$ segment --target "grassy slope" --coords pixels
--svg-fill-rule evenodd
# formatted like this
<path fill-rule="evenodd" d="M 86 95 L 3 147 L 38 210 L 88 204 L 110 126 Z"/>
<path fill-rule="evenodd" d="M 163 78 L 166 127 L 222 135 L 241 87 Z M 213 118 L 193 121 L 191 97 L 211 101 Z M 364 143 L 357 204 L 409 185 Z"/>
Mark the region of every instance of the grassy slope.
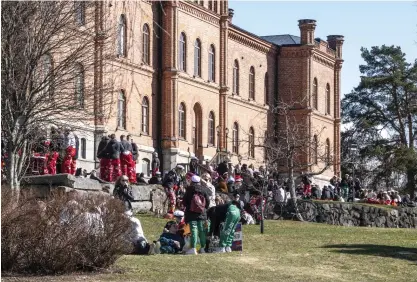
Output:
<path fill-rule="evenodd" d="M 168 255 L 142 256 L 123 256 L 117 263 L 117 267 L 124 269 L 123 273 L 93 275 L 53 277 L 41 279 L 35 281 L 73 281 L 77 280 L 92 281 L 356 281 L 417 281 L 417 230 L 341 227 L 322 224 L 315 224 L 286 221 L 267 221 L 264 235 L 259 234 L 259 226 L 244 226 L 244 253 L 220 254 L 209 254 L 196 256 Z M 165 220 L 152 218 L 148 216 L 138 216 L 141 220 L 146 236 L 150 240 L 157 238 L 163 228 Z"/>

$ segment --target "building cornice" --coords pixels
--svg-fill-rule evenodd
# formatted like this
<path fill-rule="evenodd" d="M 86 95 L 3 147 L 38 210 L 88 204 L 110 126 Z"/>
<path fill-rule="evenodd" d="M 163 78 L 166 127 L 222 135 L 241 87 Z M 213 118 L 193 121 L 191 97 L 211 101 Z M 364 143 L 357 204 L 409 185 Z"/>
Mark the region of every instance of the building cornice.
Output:
<path fill-rule="evenodd" d="M 188 14 L 218 27 L 219 26 L 220 16 L 207 9 L 206 9 L 200 5 L 195 5 L 194 3 L 190 3 L 182 1 L 178 2 L 178 9 Z"/>
<path fill-rule="evenodd" d="M 232 26 L 232 27 L 229 28 L 228 37 L 233 40 L 239 43 L 255 50 L 259 51 L 263 53 L 267 53 L 271 51 L 275 51 L 277 50 L 276 46 L 270 43 L 264 41 L 260 39 L 254 37 L 239 30 L 238 30 Z"/>
<path fill-rule="evenodd" d="M 243 106 L 250 109 L 255 110 L 263 111 L 266 115 L 269 109 L 269 106 L 266 105 L 264 106 L 260 104 L 256 103 L 257 102 L 253 100 L 249 100 L 249 101 L 244 99 L 239 96 L 235 95 L 229 95 L 228 98 L 228 102 L 230 102 L 240 106 Z"/>
<path fill-rule="evenodd" d="M 321 52 L 319 52 L 315 51 L 314 53 L 313 51 L 313 60 L 325 66 L 333 69 L 335 66 L 335 58 L 331 58 L 328 56 L 327 56 Z"/>
<path fill-rule="evenodd" d="M 182 72 L 178 72 L 178 77 L 180 82 L 183 82 L 191 85 L 196 86 L 196 84 L 202 88 L 211 91 L 216 90 L 214 91 L 218 93 L 220 89 L 219 85 L 214 82 L 208 82 L 199 77 L 195 77 L 195 78 L 186 73 Z"/>
<path fill-rule="evenodd" d="M 151 77 L 156 73 L 156 70 L 151 66 L 144 64 L 137 64 L 133 63 L 128 59 L 124 58 L 120 58 L 116 56 L 111 56 L 104 59 L 114 63 L 118 64 L 120 67 L 128 70 L 132 70 L 132 69 L 138 73 Z"/>
<path fill-rule="evenodd" d="M 307 57 L 311 56 L 311 48 L 300 48 L 300 46 L 296 46 L 286 47 L 285 46 L 281 48 L 280 53 L 280 57 L 289 58 L 296 58 Z"/>

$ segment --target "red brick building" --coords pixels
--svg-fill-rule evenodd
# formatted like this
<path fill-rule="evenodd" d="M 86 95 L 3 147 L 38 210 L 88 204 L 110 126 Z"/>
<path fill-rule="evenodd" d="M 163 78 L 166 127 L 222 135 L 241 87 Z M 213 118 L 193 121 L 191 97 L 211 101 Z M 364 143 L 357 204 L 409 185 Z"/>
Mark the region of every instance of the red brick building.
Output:
<path fill-rule="evenodd" d="M 97 15 L 93 22 L 101 28 L 114 27 L 116 31 L 114 41 L 114 56 L 100 59 L 102 71 L 98 75 L 102 81 L 112 81 L 117 102 L 108 120 L 96 119 L 93 136 L 96 145 L 102 133 L 130 134 L 139 146 L 140 152 L 138 170 L 148 173 L 151 154 L 155 149 L 162 157 L 163 170 L 167 170 L 180 163 L 188 163 L 191 156 L 197 156 L 201 159 L 210 160 L 219 151 L 229 155 L 233 162 L 252 163 L 257 167 L 264 163 L 264 151 L 252 145 L 262 142 L 266 131 L 273 130 L 274 119 L 270 112 L 277 100 L 286 96 L 309 97 L 304 114 L 311 127 L 325 127 L 321 142 L 326 142 L 333 152 L 334 166 L 324 174 L 326 178 L 340 171 L 340 74 L 342 63 L 343 36 L 327 36 L 327 41 L 315 38 L 316 20 L 299 20 L 300 36 L 284 35 L 258 36 L 233 25 L 233 13 L 228 1 L 206 1 L 109 1 L 95 5 Z M 94 149 L 87 154 L 86 162 L 94 157 Z"/>

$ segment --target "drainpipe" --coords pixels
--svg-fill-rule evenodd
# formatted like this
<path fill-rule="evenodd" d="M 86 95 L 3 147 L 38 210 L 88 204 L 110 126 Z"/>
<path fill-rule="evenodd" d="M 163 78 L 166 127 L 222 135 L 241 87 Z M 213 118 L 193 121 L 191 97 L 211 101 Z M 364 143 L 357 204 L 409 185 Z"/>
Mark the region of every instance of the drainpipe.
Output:
<path fill-rule="evenodd" d="M 156 141 L 157 146 L 156 151 L 158 152 L 158 156 L 162 156 L 162 142 L 161 138 L 162 124 L 162 101 L 163 77 L 163 73 L 162 66 L 163 68 L 162 59 L 163 59 L 162 54 L 163 39 L 162 28 L 161 28 L 163 23 L 162 19 L 163 15 L 163 2 L 159 0 L 158 7 L 158 23 L 159 27 L 157 28 L 157 32 L 159 39 L 159 43 L 157 46 L 158 65 L 157 78 L 158 80 L 156 93 L 157 105 L 156 109 L 158 114 L 156 116 Z M 163 172 L 164 170 L 163 164 L 163 160 L 160 165 L 161 166 L 160 171 Z"/>

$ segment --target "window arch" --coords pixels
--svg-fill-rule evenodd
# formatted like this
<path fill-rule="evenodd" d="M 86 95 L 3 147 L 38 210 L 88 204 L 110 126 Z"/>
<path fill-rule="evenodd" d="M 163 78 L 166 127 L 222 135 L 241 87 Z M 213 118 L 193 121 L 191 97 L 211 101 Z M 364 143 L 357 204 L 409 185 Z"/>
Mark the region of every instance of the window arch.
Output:
<path fill-rule="evenodd" d="M 142 124 L 141 129 L 143 133 L 148 134 L 149 132 L 149 102 L 147 97 L 144 97 L 142 103 Z"/>
<path fill-rule="evenodd" d="M 269 105 L 269 82 L 268 73 L 265 73 L 264 85 L 265 97 L 265 104 L 268 105 Z"/>
<path fill-rule="evenodd" d="M 150 33 L 149 26 L 146 24 L 144 24 L 143 29 L 142 51 L 142 62 L 148 65 L 150 64 Z"/>
<path fill-rule="evenodd" d="M 215 50 L 214 45 L 210 45 L 209 52 L 209 78 L 208 76 L 209 81 L 215 82 Z"/>
<path fill-rule="evenodd" d="M 118 127 L 122 129 L 125 129 L 126 125 L 126 99 L 125 95 L 124 90 L 120 90 L 119 92 L 118 99 L 118 112 L 117 116 L 118 122 Z"/>
<path fill-rule="evenodd" d="M 326 89 L 326 114 L 330 115 L 331 113 L 331 99 L 330 90 L 330 86 L 327 82 Z"/>
<path fill-rule="evenodd" d="M 85 89 L 84 82 L 84 68 L 82 64 L 78 63 L 75 67 L 75 93 L 76 103 L 79 108 L 84 108 L 84 99 L 85 101 L 84 92 L 84 87 Z"/>
<path fill-rule="evenodd" d="M 179 58 L 178 62 L 179 66 L 178 65 L 179 70 L 184 71 L 186 71 L 186 36 L 183 32 L 180 34 L 179 45 Z"/>
<path fill-rule="evenodd" d="M 255 100 L 255 70 L 253 66 L 250 68 L 249 79 L 249 98 Z"/>
<path fill-rule="evenodd" d="M 179 137 L 185 139 L 186 137 L 186 129 L 185 131 L 186 125 L 186 109 L 184 103 L 181 103 L 179 107 Z"/>
<path fill-rule="evenodd" d="M 85 25 L 85 2 L 83 1 L 76 1 L 74 2 L 75 14 L 75 20 L 77 24 L 77 25 L 81 26 Z"/>
<path fill-rule="evenodd" d="M 250 127 L 249 132 L 249 157 L 254 158 L 255 156 L 255 140 L 254 131 L 253 127 Z"/>
<path fill-rule="evenodd" d="M 238 60 L 236 60 L 234 61 L 233 72 L 233 93 L 237 95 L 239 95 L 239 65 Z"/>
<path fill-rule="evenodd" d="M 313 160 L 314 164 L 318 164 L 318 139 L 317 135 L 314 135 L 313 140 L 313 151 L 312 149 L 313 156 Z"/>
<path fill-rule="evenodd" d="M 318 108 L 318 85 L 317 78 L 314 78 L 313 81 L 312 98 L 312 104 L 314 109 L 317 110 Z"/>
<path fill-rule="evenodd" d="M 233 126 L 232 137 L 232 152 L 238 154 L 239 152 L 239 126 L 237 122 L 235 122 Z"/>
<path fill-rule="evenodd" d="M 208 123 L 208 144 L 213 145 L 215 144 L 215 118 L 214 113 L 212 110 L 209 114 Z"/>
<path fill-rule="evenodd" d="M 122 14 L 119 19 L 118 32 L 118 49 L 117 54 L 120 56 L 125 57 L 126 55 L 126 37 L 127 39 L 126 33 L 127 29 L 126 28 L 126 16 L 123 14 Z"/>
<path fill-rule="evenodd" d="M 201 77 L 201 41 L 198 39 L 196 39 L 194 46 L 194 75 L 200 77 Z"/>
<path fill-rule="evenodd" d="M 329 164 L 330 164 L 330 141 L 327 137 L 326 142 L 325 149 L 325 153 L 326 163 Z"/>

